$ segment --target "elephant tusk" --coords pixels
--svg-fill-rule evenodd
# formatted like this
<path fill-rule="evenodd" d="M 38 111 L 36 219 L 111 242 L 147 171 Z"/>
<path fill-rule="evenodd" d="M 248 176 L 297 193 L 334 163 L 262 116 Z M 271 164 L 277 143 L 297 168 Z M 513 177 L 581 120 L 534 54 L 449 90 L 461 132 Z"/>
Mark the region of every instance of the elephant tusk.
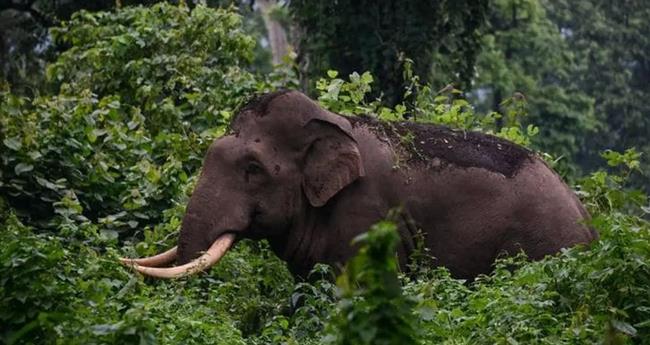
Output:
<path fill-rule="evenodd" d="M 136 265 L 150 267 L 158 267 L 163 266 L 173 261 L 177 258 L 177 246 L 174 247 L 162 253 L 149 257 L 133 259 L 127 258 L 120 258 L 121 262 L 126 265 Z"/>
<path fill-rule="evenodd" d="M 191 275 L 209 268 L 215 264 L 222 258 L 233 243 L 235 238 L 234 234 L 228 233 L 219 237 L 203 255 L 196 259 L 184 265 L 166 268 L 152 267 L 142 266 L 136 263 L 132 263 L 131 265 L 133 269 L 145 275 L 160 278 L 164 278 L 168 279 L 173 278 L 179 278 Z"/>

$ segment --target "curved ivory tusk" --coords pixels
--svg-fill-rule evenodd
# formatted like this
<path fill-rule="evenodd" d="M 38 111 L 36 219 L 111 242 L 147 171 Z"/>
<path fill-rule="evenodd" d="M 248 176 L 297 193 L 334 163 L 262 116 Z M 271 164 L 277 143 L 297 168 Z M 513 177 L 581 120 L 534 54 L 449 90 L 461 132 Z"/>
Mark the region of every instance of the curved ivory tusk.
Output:
<path fill-rule="evenodd" d="M 198 258 L 184 265 L 166 268 L 150 267 L 142 266 L 135 263 L 131 265 L 135 270 L 145 275 L 160 278 L 181 278 L 204 270 L 211 267 L 223 257 L 234 241 L 235 235 L 230 233 L 226 233 L 218 238 L 205 253 Z"/>
<path fill-rule="evenodd" d="M 173 261 L 177 258 L 177 246 L 174 247 L 162 253 L 149 257 L 133 259 L 127 258 L 120 258 L 121 262 L 126 265 L 135 265 L 151 267 L 158 267 L 163 266 Z"/>

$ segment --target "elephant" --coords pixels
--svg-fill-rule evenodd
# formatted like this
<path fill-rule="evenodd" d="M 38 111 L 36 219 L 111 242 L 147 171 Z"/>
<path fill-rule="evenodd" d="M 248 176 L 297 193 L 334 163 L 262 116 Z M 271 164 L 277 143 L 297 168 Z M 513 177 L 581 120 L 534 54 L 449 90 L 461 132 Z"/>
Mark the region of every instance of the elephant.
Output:
<path fill-rule="evenodd" d="M 285 261 L 294 276 L 304 278 L 318 262 L 340 267 L 358 250 L 349 243 L 357 236 L 385 217 L 390 210 L 399 209 L 398 232 L 401 240 L 396 253 L 400 266 L 405 270 L 419 236 L 434 259 L 432 264 L 447 267 L 453 277 L 469 280 L 490 272 L 499 255 L 513 255 L 523 251 L 530 260 L 536 260 L 578 244 L 589 244 L 599 236 L 588 224 L 590 216 L 575 194 L 549 166 L 534 152 L 501 138 L 476 132 L 455 130 L 442 126 L 411 121 L 382 121 L 370 116 L 343 116 L 327 111 L 301 92 L 284 90 L 258 96 L 241 108 L 233 118 L 226 134 L 213 142 L 207 151 L 199 177 L 183 218 L 177 246 L 162 254 L 146 258 L 121 260 L 146 275 L 165 278 L 185 276 L 208 268 L 216 263 L 236 241 L 243 238 L 266 239 L 274 253 Z M 162 268 L 174 261 L 176 266 Z"/>

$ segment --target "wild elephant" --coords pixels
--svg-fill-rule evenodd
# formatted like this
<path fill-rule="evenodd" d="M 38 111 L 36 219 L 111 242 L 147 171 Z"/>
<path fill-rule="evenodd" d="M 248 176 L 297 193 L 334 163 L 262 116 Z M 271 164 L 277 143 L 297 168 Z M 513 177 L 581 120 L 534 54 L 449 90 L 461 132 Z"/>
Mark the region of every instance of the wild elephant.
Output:
<path fill-rule="evenodd" d="M 482 273 L 488 273 L 497 256 L 522 250 L 532 259 L 538 259 L 564 248 L 594 240 L 598 235 L 584 223 L 590 216 L 572 191 L 548 165 L 531 151 L 503 139 L 480 133 L 453 130 L 440 126 L 410 122 L 384 122 L 368 117 L 345 117 L 329 112 L 300 92 L 282 91 L 260 96 L 241 109 L 233 120 L 228 134 L 214 141 L 207 151 L 202 171 L 184 216 L 177 247 L 154 257 L 123 261 L 146 275 L 168 278 L 182 276 L 205 269 L 216 263 L 235 241 L 242 238 L 267 239 L 273 251 L 286 262 L 294 275 L 305 276 L 316 263 L 340 265 L 356 253 L 350 241 L 381 219 L 393 208 L 401 208 L 399 259 L 403 267 L 415 246 L 415 235 L 420 232 L 437 265 L 445 265 L 455 277 L 471 279 Z M 161 267 L 175 260 L 179 267 Z"/>

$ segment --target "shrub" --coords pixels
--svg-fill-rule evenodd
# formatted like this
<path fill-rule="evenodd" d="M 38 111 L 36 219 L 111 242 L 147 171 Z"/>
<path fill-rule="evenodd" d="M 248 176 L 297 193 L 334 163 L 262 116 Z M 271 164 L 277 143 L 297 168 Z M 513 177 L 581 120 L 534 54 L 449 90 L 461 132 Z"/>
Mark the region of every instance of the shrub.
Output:
<path fill-rule="evenodd" d="M 141 7 L 128 8 L 114 12 L 77 12 L 71 21 L 52 31 L 56 41 L 69 47 L 48 69 L 48 78 L 59 94 L 31 99 L 14 96 L 7 90 L 0 92 L 0 140 L 4 149 L 0 153 L 0 189 L 9 196 L 10 202 L 24 215 L 40 220 L 49 219 L 64 197 L 79 200 L 80 216 L 108 225 L 104 231 L 127 231 L 159 222 L 163 212 L 177 202 L 183 202 L 188 183 L 199 168 L 207 145 L 224 130 L 232 111 L 260 87 L 266 87 L 242 68 L 252 59 L 253 39 L 242 32 L 240 16 L 230 11 L 197 6 L 191 12 L 187 7 L 158 4 L 149 8 Z"/>
<path fill-rule="evenodd" d="M 180 225 L 187 194 L 191 191 L 206 145 L 222 132 L 235 108 L 253 91 L 273 89 L 287 74 L 280 70 L 270 79 L 250 74 L 242 68 L 252 49 L 233 12 L 197 6 L 194 10 L 162 4 L 147 8 L 130 8 L 111 13 L 79 13 L 54 35 L 71 48 L 48 70 L 56 93 L 32 99 L 16 96 L 6 89 L 0 92 L 0 249 L 0 342 L 11 344 L 315 344 L 328 343 L 514 344 L 646 343 L 650 336 L 650 233 L 648 197 L 624 187 L 631 171 L 639 167 L 640 154 L 632 150 L 621 153 L 609 151 L 603 155 L 615 173 L 600 171 L 580 180 L 577 191 L 594 216 L 591 224 L 601 233 L 601 240 L 588 248 L 573 248 L 535 263 L 512 257 L 498 262 L 493 273 L 470 284 L 451 278 L 447 269 L 428 267 L 424 248 L 414 257 L 411 275 L 399 273 L 393 254 L 397 238 L 392 223 L 383 221 L 357 240 L 363 249 L 334 284 L 332 269 L 318 265 L 309 282 L 294 282 L 282 262 L 272 254 L 266 242 L 241 241 L 212 271 L 176 282 L 145 279 L 117 263 L 117 256 L 150 254 L 169 244 Z M 393 121 L 406 116 L 416 121 L 433 122 L 464 130 L 483 130 L 527 145 L 536 127 L 520 128 L 526 103 L 514 97 L 504 114 L 477 114 L 453 87 L 435 92 L 407 72 L 409 103 L 386 108 L 379 99 L 367 100 L 374 79 L 369 73 L 354 74 L 346 81 L 332 71 L 318 83 L 321 104 L 335 111 L 352 115 L 363 113 Z M 503 117 L 505 129 L 496 130 L 495 118 Z"/>
<path fill-rule="evenodd" d="M 410 301 L 403 296 L 398 275 L 398 262 L 395 254 L 399 240 L 395 224 L 390 222 L 380 222 L 372 227 L 368 232 L 357 237 L 353 242 L 361 245 L 358 254 L 347 264 L 344 272 L 338 279 L 338 285 L 341 289 L 342 297 L 338 307 L 337 316 L 331 320 L 329 333 L 325 338 L 325 343 L 340 344 L 417 344 L 417 334 Z"/>

